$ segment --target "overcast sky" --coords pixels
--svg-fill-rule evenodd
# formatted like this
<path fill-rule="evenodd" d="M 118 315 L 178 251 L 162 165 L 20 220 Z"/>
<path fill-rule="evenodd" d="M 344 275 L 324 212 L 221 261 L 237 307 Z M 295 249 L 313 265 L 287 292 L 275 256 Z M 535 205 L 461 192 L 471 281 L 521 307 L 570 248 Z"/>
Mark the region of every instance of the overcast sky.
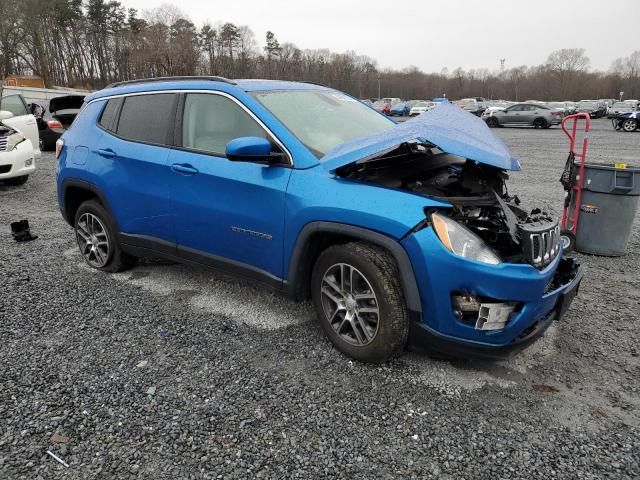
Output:
<path fill-rule="evenodd" d="M 636 33 L 640 27 L 640 0 L 537 0 L 533 1 L 515 0 L 400 0 L 382 2 L 378 0 L 184 0 L 169 2 L 165 0 L 120 0 L 125 6 L 144 10 L 166 3 L 175 3 L 198 27 L 208 20 L 212 24 L 223 22 L 248 25 L 254 32 L 259 46 L 263 45 L 266 30 L 274 31 L 280 43 L 291 42 L 301 48 L 328 48 L 336 53 L 351 50 L 374 58 L 380 67 L 404 68 L 412 64 L 427 72 L 438 72 L 445 66 L 452 70 L 459 66 L 465 69 L 485 67 L 494 70 L 499 68 L 499 59 L 506 58 L 506 68 L 543 63 L 551 51 L 561 48 L 584 47 L 594 69 L 607 69 L 615 58 L 629 55 L 633 49 L 640 49 L 640 38 Z"/>

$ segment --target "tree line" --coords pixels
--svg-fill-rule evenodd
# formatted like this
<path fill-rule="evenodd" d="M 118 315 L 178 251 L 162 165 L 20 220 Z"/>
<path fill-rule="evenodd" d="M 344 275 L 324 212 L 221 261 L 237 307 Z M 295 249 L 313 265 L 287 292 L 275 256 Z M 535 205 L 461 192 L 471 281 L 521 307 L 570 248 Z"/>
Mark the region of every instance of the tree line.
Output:
<path fill-rule="evenodd" d="M 614 61 L 607 72 L 591 70 L 584 49 L 570 48 L 553 51 L 543 65 L 522 66 L 494 71 L 487 69 L 444 69 L 437 73 L 425 73 L 413 65 L 401 70 L 381 69 L 374 59 L 349 51 L 338 53 L 323 49 L 301 49 L 288 42 L 280 43 L 271 30 L 259 42 L 249 26 L 225 22 L 198 27 L 175 6 L 167 5 L 141 13 L 115 0 L 22 0 L 0 2 L 0 79 L 11 74 L 34 74 L 43 78 L 47 86 L 68 86 L 96 89 L 115 81 L 149 77 L 179 75 L 218 75 L 230 78 L 263 78 L 315 82 L 341 89 L 361 98 L 393 97 L 410 98 L 431 98 L 445 95 L 451 98 L 474 96 L 516 100 L 536 99 L 553 100 L 574 100 L 584 98 L 616 98 L 621 90 L 626 98 L 640 98 L 640 49 Z"/>

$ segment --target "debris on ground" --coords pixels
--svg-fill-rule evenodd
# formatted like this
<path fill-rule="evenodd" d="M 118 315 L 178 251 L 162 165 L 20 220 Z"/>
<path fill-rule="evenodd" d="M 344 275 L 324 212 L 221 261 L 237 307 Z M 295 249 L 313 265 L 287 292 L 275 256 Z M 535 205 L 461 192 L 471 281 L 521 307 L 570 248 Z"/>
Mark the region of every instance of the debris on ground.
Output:
<path fill-rule="evenodd" d="M 551 385 L 541 384 L 534 384 L 532 387 L 534 391 L 545 393 L 555 393 L 560 392 L 560 389 L 556 387 Z"/>
<path fill-rule="evenodd" d="M 50 437 L 49 441 L 52 443 L 60 443 L 64 444 L 69 443 L 70 440 L 69 437 L 62 435 L 56 432 Z"/>
<path fill-rule="evenodd" d="M 19 220 L 21 221 L 11 222 L 11 232 L 13 237 L 16 242 L 24 242 L 34 240 L 39 237 L 31 234 L 29 225 L 28 220 Z"/>
<path fill-rule="evenodd" d="M 64 466 L 68 468 L 69 468 L 69 464 L 59 457 L 53 453 L 49 450 L 48 449 L 46 453 L 56 460 L 58 462 Z"/>

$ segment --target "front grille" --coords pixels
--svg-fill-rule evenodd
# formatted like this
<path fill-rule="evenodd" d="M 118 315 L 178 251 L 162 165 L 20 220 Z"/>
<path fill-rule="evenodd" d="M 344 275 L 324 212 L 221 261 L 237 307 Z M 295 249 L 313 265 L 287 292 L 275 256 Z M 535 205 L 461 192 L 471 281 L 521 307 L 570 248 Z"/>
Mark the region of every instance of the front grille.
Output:
<path fill-rule="evenodd" d="M 10 172 L 12 165 L 0 165 L 0 174 L 2 174 Z"/>
<path fill-rule="evenodd" d="M 561 251 L 560 240 L 560 228 L 557 222 L 552 224 L 547 222 L 543 223 L 537 222 L 527 224 L 519 224 L 519 230 L 523 251 L 526 261 L 535 267 L 540 269 L 545 267 L 551 263 Z"/>
<path fill-rule="evenodd" d="M 8 137 L 0 137 L 0 151 L 5 151 L 7 150 L 8 142 Z"/>

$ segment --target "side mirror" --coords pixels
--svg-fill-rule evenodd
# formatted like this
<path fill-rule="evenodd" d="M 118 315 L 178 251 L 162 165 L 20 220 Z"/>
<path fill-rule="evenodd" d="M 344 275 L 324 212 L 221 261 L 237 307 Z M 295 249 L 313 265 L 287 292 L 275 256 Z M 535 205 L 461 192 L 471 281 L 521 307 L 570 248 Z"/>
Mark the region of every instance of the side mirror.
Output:
<path fill-rule="evenodd" d="M 11 118 L 14 116 L 12 112 L 1 110 L 0 111 L 0 122 Z"/>
<path fill-rule="evenodd" d="M 234 161 L 265 163 L 269 164 L 276 163 L 282 158 L 281 154 L 271 152 L 272 146 L 270 141 L 264 138 L 248 136 L 249 137 L 240 137 L 229 141 L 226 147 L 226 156 L 229 160 Z"/>

